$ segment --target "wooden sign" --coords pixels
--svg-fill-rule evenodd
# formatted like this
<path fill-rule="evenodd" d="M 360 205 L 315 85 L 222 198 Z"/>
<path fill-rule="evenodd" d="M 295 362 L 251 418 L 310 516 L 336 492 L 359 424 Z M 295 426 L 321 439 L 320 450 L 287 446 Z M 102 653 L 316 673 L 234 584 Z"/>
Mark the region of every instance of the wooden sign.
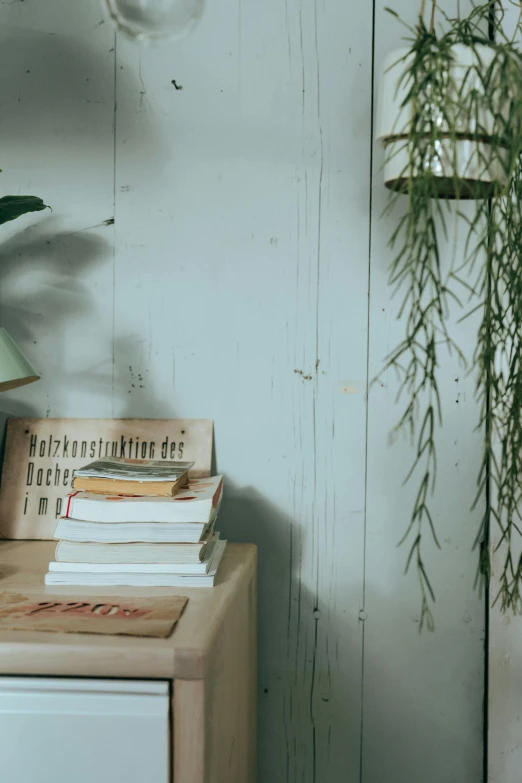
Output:
<path fill-rule="evenodd" d="M 70 596 L 62 597 L 47 594 L 27 596 L 19 593 L 1 592 L 0 597 L 0 630 L 33 631 L 42 631 L 64 633 L 86 633 L 110 635 L 125 635 L 160 638 L 168 637 L 179 619 L 188 600 L 187 597 L 174 595 L 168 598 L 120 598 L 116 597 L 102 598 L 75 599 Z"/>
<path fill-rule="evenodd" d="M 12 539 L 49 539 L 53 537 L 56 521 L 64 509 L 63 498 L 70 492 L 74 470 L 96 459 L 107 456 L 160 460 L 191 461 L 195 463 L 190 475 L 197 477 L 210 476 L 212 449 L 213 427 L 211 420 L 81 419 L 9 419 L 0 495 L 0 537 Z"/>

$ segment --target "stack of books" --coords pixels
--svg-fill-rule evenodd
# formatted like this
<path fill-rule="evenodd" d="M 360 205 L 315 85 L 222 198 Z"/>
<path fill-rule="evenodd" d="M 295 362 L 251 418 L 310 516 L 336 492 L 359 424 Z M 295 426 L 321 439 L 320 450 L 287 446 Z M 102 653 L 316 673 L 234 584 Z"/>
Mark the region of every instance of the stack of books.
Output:
<path fill-rule="evenodd" d="M 152 462 L 108 458 L 93 463 L 75 472 L 73 491 L 65 499 L 65 515 L 58 520 L 54 537 L 60 540 L 44 582 L 49 585 L 118 586 L 158 586 L 177 587 L 212 586 L 225 550 L 226 542 L 220 540 L 215 524 L 222 499 L 223 476 L 187 480 L 192 463 Z"/>

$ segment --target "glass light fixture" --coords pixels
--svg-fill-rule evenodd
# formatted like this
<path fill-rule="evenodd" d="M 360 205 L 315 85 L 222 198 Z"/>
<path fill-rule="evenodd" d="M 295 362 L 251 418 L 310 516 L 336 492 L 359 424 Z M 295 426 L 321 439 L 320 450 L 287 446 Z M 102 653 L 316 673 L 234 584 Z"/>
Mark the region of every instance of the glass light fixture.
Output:
<path fill-rule="evenodd" d="M 40 377 L 6 330 L 2 327 L 0 330 L 0 392 L 7 391 L 23 386 L 38 380 Z"/>
<path fill-rule="evenodd" d="M 205 0 L 102 0 L 102 4 L 119 30 L 136 40 L 146 43 L 153 43 L 183 37 L 193 28 L 203 13 Z"/>

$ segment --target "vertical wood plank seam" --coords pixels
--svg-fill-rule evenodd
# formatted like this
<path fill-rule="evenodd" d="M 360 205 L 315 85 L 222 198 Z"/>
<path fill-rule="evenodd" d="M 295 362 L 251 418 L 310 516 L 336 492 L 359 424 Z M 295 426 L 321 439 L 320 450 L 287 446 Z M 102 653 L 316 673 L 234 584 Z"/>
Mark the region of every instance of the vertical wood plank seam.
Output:
<path fill-rule="evenodd" d="M 375 90 L 375 46 L 376 24 L 376 0 L 372 0 L 372 23 L 370 113 L 370 149 L 369 172 L 370 181 L 369 196 L 369 226 L 368 249 L 368 275 L 367 279 L 368 297 L 367 317 L 366 374 L 366 406 L 365 439 L 364 494 L 363 551 L 362 612 L 366 606 L 366 571 L 367 549 L 367 508 L 368 486 L 368 452 L 369 416 L 370 357 L 371 297 L 371 280 L 373 209 L 374 140 L 374 125 L 375 121 L 374 112 Z M 362 625 L 361 653 L 360 745 L 359 774 L 360 783 L 363 783 L 364 773 L 364 762 L 363 758 L 364 742 L 364 696 L 365 674 L 365 625 L 363 620 Z"/>
<path fill-rule="evenodd" d="M 113 113 L 113 216 L 113 234 L 112 239 L 113 243 L 112 252 L 112 400 L 111 406 L 113 418 L 115 411 L 115 386 L 116 364 L 115 345 L 116 347 L 116 275 L 116 194 L 117 172 L 117 69 L 118 65 L 117 50 L 117 30 L 114 33 L 114 58 L 113 81 L 114 108 Z"/>
<path fill-rule="evenodd" d="M 489 665 L 490 631 L 489 613 L 490 599 L 490 583 L 488 578 L 485 585 L 484 602 L 484 683 L 483 716 L 483 782 L 487 783 L 489 776 Z M 490 512 L 492 499 L 491 492 L 492 487 L 491 476 L 491 459 L 488 455 L 486 466 L 485 502 L 486 506 L 486 528 L 484 532 L 485 539 L 483 546 L 487 547 L 488 557 L 490 550 Z M 491 42 L 495 42 L 495 16 L 497 8 L 496 2 L 489 10 L 488 29 L 488 37 Z M 486 437 L 490 427 L 491 397 L 489 390 L 486 395 Z M 488 297 L 491 297 L 491 276 L 488 280 Z M 491 200 L 489 206 L 491 210 Z"/>
<path fill-rule="evenodd" d="M 295 659 L 294 666 L 294 685 L 297 686 L 299 667 L 299 654 L 301 627 L 301 601 L 302 579 L 303 540 L 301 531 L 299 534 L 299 558 L 296 577 L 297 591 Z M 303 140 L 305 125 L 306 91 L 304 56 L 303 21 L 302 15 L 303 11 L 301 3 L 299 11 L 300 39 L 301 74 L 301 127 Z M 297 266 L 296 273 L 296 313 L 295 328 L 297 334 L 298 328 L 298 314 L 297 301 L 299 297 L 300 251 L 301 234 L 300 211 L 300 191 L 298 185 L 297 190 L 297 255 L 296 262 Z M 305 227 L 304 232 L 306 236 L 306 212 L 307 208 L 306 195 L 307 191 L 306 184 L 307 171 L 304 162 L 304 148 L 302 148 L 303 167 L 305 182 Z M 294 483 L 294 502 L 293 506 L 294 516 L 296 513 L 295 488 Z M 294 747 L 294 758 L 297 758 L 296 749 Z M 293 570 L 293 562 L 290 562 L 290 569 Z M 294 422 L 294 433 L 296 426 Z M 294 736 L 294 746 L 296 741 Z M 292 597 L 290 593 L 290 602 Z"/>
<path fill-rule="evenodd" d="M 314 483 L 313 511 L 312 515 L 314 528 L 313 533 L 314 537 L 318 534 L 317 503 L 317 420 L 316 412 L 319 388 L 319 375 L 320 325 L 321 250 L 322 232 L 322 206 L 324 163 L 324 155 L 323 132 L 321 118 L 321 78 L 319 52 L 317 0 L 314 1 L 314 22 L 316 66 L 317 117 L 319 136 L 320 164 L 318 187 L 316 283 L 316 305 L 315 309 L 316 325 L 316 353 L 313 404 Z M 312 729 L 312 781 L 315 783 L 317 778 L 317 740 L 316 723 L 314 709 L 314 700 L 316 680 L 316 669 L 318 638 L 318 619 L 315 615 L 319 601 L 319 545 L 315 549 L 315 569 L 314 628 L 314 639 L 312 657 L 309 712 Z"/>

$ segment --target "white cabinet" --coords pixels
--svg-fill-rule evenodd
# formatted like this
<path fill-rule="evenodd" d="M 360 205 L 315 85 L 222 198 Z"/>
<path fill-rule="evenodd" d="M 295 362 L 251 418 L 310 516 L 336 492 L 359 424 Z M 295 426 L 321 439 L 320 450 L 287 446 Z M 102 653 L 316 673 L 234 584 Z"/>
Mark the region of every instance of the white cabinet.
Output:
<path fill-rule="evenodd" d="M 67 679 L 0 677 L 0 751 L 1 779 L 7 783 L 120 783 L 169 783 L 170 713 L 169 684 L 165 682 L 121 680 Z"/>

